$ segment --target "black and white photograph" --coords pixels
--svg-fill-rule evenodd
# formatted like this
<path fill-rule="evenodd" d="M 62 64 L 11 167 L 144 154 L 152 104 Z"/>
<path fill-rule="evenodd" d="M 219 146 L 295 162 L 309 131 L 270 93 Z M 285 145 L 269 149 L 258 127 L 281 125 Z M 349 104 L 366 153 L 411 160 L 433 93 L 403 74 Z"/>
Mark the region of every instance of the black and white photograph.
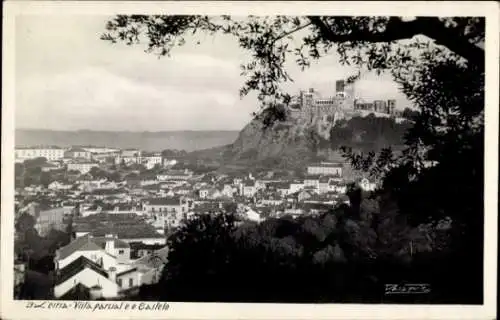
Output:
<path fill-rule="evenodd" d="M 42 310 L 47 302 L 63 308 L 94 303 L 148 302 L 157 313 L 173 307 L 163 303 L 265 304 L 369 306 L 416 305 L 484 306 L 496 290 L 496 278 L 485 271 L 488 265 L 496 271 L 496 195 L 486 194 L 497 190 L 498 104 L 486 101 L 486 81 L 498 99 L 498 84 L 487 80 L 486 71 L 498 74 L 498 44 L 487 43 L 487 24 L 498 21 L 498 8 L 479 1 L 476 9 L 453 15 L 454 10 L 415 15 L 411 9 L 397 14 L 352 14 L 326 9 L 328 2 L 314 4 L 315 12 L 278 10 L 287 3 L 275 2 L 276 11 L 232 10 L 204 10 L 208 2 L 192 10 L 157 10 L 153 12 L 100 10 L 97 2 L 93 13 L 59 9 L 53 1 L 52 10 L 35 13 L 16 12 L 11 24 L 12 56 L 9 106 L 12 131 L 8 133 L 13 146 L 2 145 L 2 264 L 11 259 L 13 266 L 1 271 L 12 274 L 8 298 Z M 497 135 L 488 139 L 485 128 L 493 114 L 489 130 Z M 492 19 L 486 16 L 486 8 L 497 10 Z M 486 244 L 486 228 L 495 243 Z M 487 46 L 495 63 L 487 63 Z M 4 178 L 9 179 L 10 191 L 5 191 Z M 242 9 L 254 6 L 249 2 L 242 2 Z"/>

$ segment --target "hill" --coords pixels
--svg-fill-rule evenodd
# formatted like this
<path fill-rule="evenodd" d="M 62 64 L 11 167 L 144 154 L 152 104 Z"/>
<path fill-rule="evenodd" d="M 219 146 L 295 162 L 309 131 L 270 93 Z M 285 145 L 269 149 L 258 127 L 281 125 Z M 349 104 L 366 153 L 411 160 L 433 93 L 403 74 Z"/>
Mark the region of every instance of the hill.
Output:
<path fill-rule="evenodd" d="M 327 160 L 334 161 L 342 161 L 342 156 L 339 150 L 340 146 L 347 146 L 359 151 L 376 151 L 389 146 L 396 150 L 401 149 L 404 144 L 404 134 L 410 126 L 409 122 L 398 123 L 393 118 L 379 117 L 372 114 L 364 117 L 360 116 L 334 121 L 325 117 L 320 117 L 306 121 L 302 119 L 292 119 L 274 124 L 273 126 L 265 129 L 259 121 L 254 120 L 245 126 L 233 143 L 225 146 L 198 151 L 189 155 L 201 158 L 221 161 L 224 165 L 242 165 L 289 168 L 301 167 L 311 161 Z"/>
<path fill-rule="evenodd" d="M 151 132 L 130 132 L 92 131 L 88 130 L 70 131 L 60 131 L 29 129 L 17 129 L 15 135 L 15 140 L 16 146 L 51 145 L 56 145 L 62 147 L 68 147 L 76 145 L 83 145 L 104 146 L 123 149 L 130 148 L 138 148 L 147 151 L 159 151 L 167 149 L 173 149 L 190 151 L 204 149 L 228 144 L 233 142 L 238 135 L 238 131 L 173 131 Z"/>

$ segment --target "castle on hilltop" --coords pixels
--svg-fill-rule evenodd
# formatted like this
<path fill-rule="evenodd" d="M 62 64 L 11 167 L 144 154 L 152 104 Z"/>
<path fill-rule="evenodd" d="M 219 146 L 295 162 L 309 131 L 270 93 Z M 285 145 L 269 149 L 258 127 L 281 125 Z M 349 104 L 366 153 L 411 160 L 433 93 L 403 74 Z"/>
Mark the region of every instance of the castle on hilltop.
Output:
<path fill-rule="evenodd" d="M 395 110 L 396 104 L 396 99 L 382 100 L 377 100 L 370 102 L 366 102 L 355 95 L 355 83 L 347 83 L 343 80 L 337 80 L 335 94 L 331 96 L 324 97 L 312 88 L 308 90 L 301 90 L 300 93 L 292 98 L 289 108 L 292 117 L 299 118 L 304 118 L 317 115 L 332 116 L 336 119 L 358 116 L 363 116 L 372 113 L 383 116 L 390 117 L 395 117 L 399 116 L 399 112 Z"/>

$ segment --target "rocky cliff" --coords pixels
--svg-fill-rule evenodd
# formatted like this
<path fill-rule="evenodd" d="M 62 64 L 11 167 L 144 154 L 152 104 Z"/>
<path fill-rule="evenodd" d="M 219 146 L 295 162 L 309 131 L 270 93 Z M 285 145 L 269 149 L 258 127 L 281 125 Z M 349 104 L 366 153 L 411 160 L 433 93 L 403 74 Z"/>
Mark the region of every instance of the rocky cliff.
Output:
<path fill-rule="evenodd" d="M 328 115 L 319 113 L 317 114 L 305 114 L 288 116 L 286 121 L 276 123 L 270 127 L 265 128 L 259 120 L 254 120 L 244 127 L 232 144 L 217 148 L 196 152 L 197 156 L 220 160 L 226 164 L 262 165 L 269 167 L 277 166 L 300 167 L 311 161 L 325 160 L 334 161 L 342 161 L 342 156 L 339 150 L 340 146 L 347 146 L 360 151 L 375 151 L 388 146 L 397 149 L 404 144 L 403 137 L 405 132 L 409 126 L 407 122 L 397 123 L 393 118 L 379 117 L 372 114 L 365 116 L 340 114 L 336 113 Z"/>

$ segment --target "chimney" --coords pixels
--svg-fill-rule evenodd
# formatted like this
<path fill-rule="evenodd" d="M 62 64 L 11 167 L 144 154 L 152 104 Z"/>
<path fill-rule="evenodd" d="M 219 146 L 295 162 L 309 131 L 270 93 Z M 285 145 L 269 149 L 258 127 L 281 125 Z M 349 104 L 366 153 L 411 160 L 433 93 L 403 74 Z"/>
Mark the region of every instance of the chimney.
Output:
<path fill-rule="evenodd" d="M 105 247 L 105 251 L 112 255 L 116 254 L 115 253 L 115 246 L 114 248 L 115 242 L 115 238 L 113 234 L 106 234 L 105 239 L 106 240 Z"/>
<path fill-rule="evenodd" d="M 116 268 L 114 267 L 110 267 L 108 271 L 108 276 L 111 281 L 116 283 Z"/>

